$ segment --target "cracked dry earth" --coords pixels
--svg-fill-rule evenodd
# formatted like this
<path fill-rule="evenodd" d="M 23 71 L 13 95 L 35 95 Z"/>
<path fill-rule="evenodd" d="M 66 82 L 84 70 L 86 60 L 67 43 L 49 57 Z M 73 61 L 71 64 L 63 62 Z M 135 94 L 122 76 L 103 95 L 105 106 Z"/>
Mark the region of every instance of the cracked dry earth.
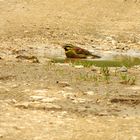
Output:
<path fill-rule="evenodd" d="M 103 77 L 99 71 L 99 68 L 94 67 L 94 71 L 90 68 L 77 68 L 70 65 L 62 64 L 56 64 L 49 62 L 44 64 L 38 63 L 33 63 L 23 60 L 15 62 L 1 60 L 0 63 L 1 68 L 0 71 L 1 75 L 0 80 L 0 140 L 47 140 L 45 139 L 54 140 L 90 140 L 97 139 L 102 140 L 106 139 L 110 140 L 114 139 L 119 140 L 139 140 L 140 136 L 140 96 L 139 67 L 135 67 L 128 69 L 129 75 L 137 75 L 136 85 L 124 85 L 120 83 L 119 76 L 114 74 L 114 68 L 110 69 L 111 76 L 108 84 L 101 78 L 98 82 L 93 79 L 83 79 L 80 74 L 85 75 L 88 73 L 95 74 L 99 77 Z"/>

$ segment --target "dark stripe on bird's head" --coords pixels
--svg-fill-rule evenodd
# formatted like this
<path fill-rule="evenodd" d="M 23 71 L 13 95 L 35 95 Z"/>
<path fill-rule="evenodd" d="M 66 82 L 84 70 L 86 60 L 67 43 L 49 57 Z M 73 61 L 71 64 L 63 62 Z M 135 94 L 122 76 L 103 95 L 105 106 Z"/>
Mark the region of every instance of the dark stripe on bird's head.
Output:
<path fill-rule="evenodd" d="M 66 44 L 62 46 L 65 50 L 66 51 L 70 50 L 75 47 L 71 44 Z"/>

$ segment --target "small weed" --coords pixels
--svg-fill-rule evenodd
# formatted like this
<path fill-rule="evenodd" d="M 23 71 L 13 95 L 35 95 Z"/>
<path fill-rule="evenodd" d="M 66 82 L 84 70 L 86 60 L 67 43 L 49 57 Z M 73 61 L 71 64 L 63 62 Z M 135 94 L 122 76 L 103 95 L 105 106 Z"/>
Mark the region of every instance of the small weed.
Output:
<path fill-rule="evenodd" d="M 120 76 L 121 82 L 119 83 L 124 84 L 135 85 L 136 81 L 136 77 L 134 76 L 130 76 L 126 73 L 121 73 Z"/>
<path fill-rule="evenodd" d="M 79 60 L 75 61 L 74 60 L 73 65 L 81 65 L 88 68 L 92 66 L 93 65 L 92 62 L 88 61 L 79 61 L 81 60 L 77 61 Z"/>
<path fill-rule="evenodd" d="M 105 76 L 109 76 L 110 75 L 109 72 L 109 68 L 107 67 L 102 67 L 100 70 L 101 73 Z"/>
<path fill-rule="evenodd" d="M 76 79 L 87 81 L 92 81 L 92 80 L 97 83 L 99 79 L 97 75 L 96 74 L 86 73 L 87 74 L 80 73 L 78 78 Z"/>
<path fill-rule="evenodd" d="M 45 67 L 47 71 L 52 70 L 53 67 L 54 69 L 54 62 L 53 64 L 50 60 L 50 62 L 47 62 L 47 65 L 46 63 Z"/>
<path fill-rule="evenodd" d="M 136 76 L 132 76 L 130 79 L 129 84 L 131 85 L 135 85 L 136 83 Z"/>
<path fill-rule="evenodd" d="M 117 76 L 117 68 L 115 68 L 114 76 Z"/>
<path fill-rule="evenodd" d="M 108 83 L 109 83 L 110 77 L 110 71 L 108 67 L 102 67 L 100 70 L 100 72 L 103 76 L 104 80 Z"/>
<path fill-rule="evenodd" d="M 107 98 L 111 95 L 109 94 L 111 93 L 107 92 L 105 94 Z"/>

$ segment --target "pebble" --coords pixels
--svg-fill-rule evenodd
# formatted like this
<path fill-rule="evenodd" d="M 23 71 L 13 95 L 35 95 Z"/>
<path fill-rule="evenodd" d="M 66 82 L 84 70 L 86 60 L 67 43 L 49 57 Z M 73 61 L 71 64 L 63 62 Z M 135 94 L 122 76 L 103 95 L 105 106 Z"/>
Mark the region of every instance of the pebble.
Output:
<path fill-rule="evenodd" d="M 84 68 L 84 66 L 82 65 L 75 65 L 74 67 L 78 69 Z"/>
<path fill-rule="evenodd" d="M 15 104 L 15 107 L 26 109 L 30 108 L 33 109 L 44 109 L 42 110 L 47 109 L 52 109 L 57 110 L 55 109 L 60 110 L 61 108 L 61 106 L 53 104 L 54 103 L 47 103 L 33 102 L 22 102 L 24 103 L 19 103 Z"/>
<path fill-rule="evenodd" d="M 48 103 L 48 102 L 52 102 L 58 100 L 59 100 L 59 98 L 51 97 L 47 97 L 43 99 L 42 98 L 41 102 Z"/>
<path fill-rule="evenodd" d="M 42 100 L 46 97 L 44 96 L 30 96 L 30 97 L 32 101 L 37 101 Z"/>
<path fill-rule="evenodd" d="M 74 93 L 70 92 L 64 92 L 63 95 L 65 97 L 70 97 L 74 95 Z"/>
<path fill-rule="evenodd" d="M 81 98 L 77 98 L 72 101 L 75 103 L 85 103 L 86 101 L 86 99 Z"/>
<path fill-rule="evenodd" d="M 71 66 L 71 64 L 69 63 L 55 63 L 56 66 Z"/>
<path fill-rule="evenodd" d="M 33 101 L 47 102 L 52 102 L 58 100 L 59 100 L 59 99 L 55 97 L 51 97 L 39 96 L 30 96 L 30 100 Z"/>
<path fill-rule="evenodd" d="M 57 81 L 55 82 L 61 87 L 67 87 L 71 85 L 67 82 L 63 82 Z"/>
<path fill-rule="evenodd" d="M 15 107 L 27 109 L 29 106 L 29 102 L 22 102 L 24 103 L 19 103 L 15 104 Z"/>
<path fill-rule="evenodd" d="M 88 95 L 94 95 L 94 92 L 92 91 L 91 91 L 84 92 Z"/>
<path fill-rule="evenodd" d="M 62 107 L 61 106 L 50 103 L 47 103 L 46 106 L 47 109 L 61 109 Z"/>
<path fill-rule="evenodd" d="M 119 72 L 127 72 L 128 71 L 126 67 L 124 66 L 122 66 L 119 70 Z"/>
<path fill-rule="evenodd" d="M 93 65 L 92 67 L 91 65 L 91 71 L 95 71 L 99 70 L 99 68 Z"/>
<path fill-rule="evenodd" d="M 48 93 L 48 89 L 37 89 L 39 90 L 35 90 L 32 92 L 40 94 L 44 93 Z"/>
<path fill-rule="evenodd" d="M 15 57 L 18 59 L 23 60 L 27 60 L 33 63 L 39 63 L 39 61 L 37 57 L 35 56 L 29 56 L 23 55 L 19 55 Z"/>

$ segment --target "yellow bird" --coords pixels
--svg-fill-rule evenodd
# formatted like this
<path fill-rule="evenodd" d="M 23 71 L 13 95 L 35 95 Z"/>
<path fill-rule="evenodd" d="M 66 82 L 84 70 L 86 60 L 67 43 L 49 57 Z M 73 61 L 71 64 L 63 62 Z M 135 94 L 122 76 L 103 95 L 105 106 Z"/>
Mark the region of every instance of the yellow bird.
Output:
<path fill-rule="evenodd" d="M 65 52 L 67 58 L 77 58 L 82 59 L 89 58 L 89 57 L 93 59 L 98 58 L 102 58 L 100 56 L 92 54 L 92 53 L 85 49 L 83 49 L 79 47 L 77 47 L 71 44 L 66 44 L 62 46 L 64 48 Z"/>

